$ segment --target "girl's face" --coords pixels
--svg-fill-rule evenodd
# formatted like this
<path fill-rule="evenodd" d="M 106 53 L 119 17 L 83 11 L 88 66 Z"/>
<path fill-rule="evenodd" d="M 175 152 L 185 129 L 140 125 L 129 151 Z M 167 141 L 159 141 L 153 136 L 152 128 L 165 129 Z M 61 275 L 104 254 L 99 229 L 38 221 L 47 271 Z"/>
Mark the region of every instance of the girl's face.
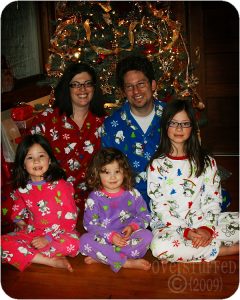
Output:
<path fill-rule="evenodd" d="M 186 112 L 184 110 L 175 114 L 174 116 L 170 122 L 167 131 L 168 136 L 171 141 L 172 145 L 177 148 L 177 149 L 180 153 L 183 152 L 185 142 L 187 141 L 190 136 L 192 129 L 191 125 L 190 120 Z M 185 126 L 189 126 L 190 127 L 185 127 Z"/>
<path fill-rule="evenodd" d="M 104 166 L 100 172 L 100 177 L 103 188 L 108 192 L 112 193 L 116 193 L 120 191 L 124 178 L 123 170 L 122 169 L 121 170 L 117 161 L 115 161 L 111 163 Z"/>
<path fill-rule="evenodd" d="M 72 79 L 70 83 L 72 87 L 70 85 L 70 93 L 72 101 L 73 106 L 78 107 L 82 107 L 89 106 L 89 104 L 93 97 L 94 93 L 94 85 L 90 74 L 86 72 L 81 72 L 83 73 L 76 74 Z"/>
<path fill-rule="evenodd" d="M 34 144 L 34 145 L 30 147 L 28 152 L 24 160 L 24 166 L 32 181 L 34 182 L 43 180 L 43 176 L 46 171 L 48 170 L 50 162 L 50 160 L 49 156 L 45 150 L 38 144 Z"/>

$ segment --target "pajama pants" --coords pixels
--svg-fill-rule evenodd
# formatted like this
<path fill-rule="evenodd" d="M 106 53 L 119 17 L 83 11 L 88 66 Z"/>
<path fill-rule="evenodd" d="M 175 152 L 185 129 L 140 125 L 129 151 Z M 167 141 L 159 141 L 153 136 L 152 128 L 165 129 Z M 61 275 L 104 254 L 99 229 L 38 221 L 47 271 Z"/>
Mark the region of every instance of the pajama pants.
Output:
<path fill-rule="evenodd" d="M 23 230 L 18 232 L 14 232 L 1 236 L 1 251 L 2 261 L 10 264 L 22 271 L 28 266 L 30 265 L 35 255 L 39 253 L 49 258 L 57 256 L 70 256 L 75 257 L 79 252 L 79 237 L 74 233 L 67 233 L 61 234 L 60 238 L 55 240 L 54 239 L 50 242 L 44 248 L 38 249 L 34 248 L 31 244 L 32 239 L 36 236 L 40 236 L 39 234 L 33 233 L 27 233 Z"/>
<path fill-rule="evenodd" d="M 166 260 L 172 262 L 197 262 L 206 261 L 208 262 L 214 260 L 218 256 L 220 247 L 222 245 L 231 246 L 231 245 L 239 242 L 239 223 L 238 212 L 224 212 L 226 213 L 221 213 L 216 227 L 213 235 L 214 237 L 212 243 L 205 247 L 193 248 L 191 240 L 187 240 L 178 233 L 177 231 L 170 228 L 165 228 L 154 230 L 153 234 L 154 236 L 150 248 L 154 257 L 156 257 L 161 260 Z"/>
<path fill-rule="evenodd" d="M 114 272 L 118 272 L 128 258 L 137 259 L 143 257 L 146 253 L 148 249 L 152 239 L 152 232 L 146 229 L 139 229 L 132 233 L 130 237 L 127 245 L 121 248 L 112 244 L 108 242 L 108 240 L 94 233 L 89 233 L 83 234 L 80 238 L 80 251 L 82 255 L 89 256 L 96 260 L 109 265 Z"/>

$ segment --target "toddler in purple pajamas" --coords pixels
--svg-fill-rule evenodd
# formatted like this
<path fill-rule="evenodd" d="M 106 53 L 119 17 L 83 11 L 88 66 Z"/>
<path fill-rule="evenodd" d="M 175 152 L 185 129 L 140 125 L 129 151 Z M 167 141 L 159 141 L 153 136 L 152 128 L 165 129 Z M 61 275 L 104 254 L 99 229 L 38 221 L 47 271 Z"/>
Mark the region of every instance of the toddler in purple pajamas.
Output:
<path fill-rule="evenodd" d="M 87 232 L 80 237 L 80 252 L 86 256 L 85 263 L 90 264 L 97 262 L 101 262 L 110 265 L 113 272 L 118 272 L 122 267 L 149 270 L 151 266 L 150 262 L 142 258 L 146 254 L 152 239 L 152 232 L 146 229 L 149 225 L 150 219 L 146 204 L 139 192 L 133 188 L 133 177 L 130 166 L 125 155 L 120 151 L 114 148 L 103 148 L 94 156 L 90 165 L 87 171 L 87 181 L 89 188 L 93 190 L 86 201 L 83 222 L 84 227 Z"/>

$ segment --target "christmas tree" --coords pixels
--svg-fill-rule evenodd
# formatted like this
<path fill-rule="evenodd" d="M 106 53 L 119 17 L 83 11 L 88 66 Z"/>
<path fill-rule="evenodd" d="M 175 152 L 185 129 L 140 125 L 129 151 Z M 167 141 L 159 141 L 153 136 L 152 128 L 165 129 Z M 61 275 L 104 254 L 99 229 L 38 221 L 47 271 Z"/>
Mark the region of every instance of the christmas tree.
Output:
<path fill-rule="evenodd" d="M 139 54 L 147 56 L 153 64 L 157 83 L 157 90 L 155 96 L 162 100 L 168 101 L 174 95 L 192 99 L 195 107 L 201 109 L 205 107 L 196 91 L 198 80 L 193 74 L 188 51 L 181 30 L 181 22 L 172 20 L 169 2 L 149 2 L 141 1 L 137 2 L 71 1 L 59 1 L 57 5 L 57 18 L 56 30 L 50 41 L 50 53 L 49 60 L 46 66 L 49 84 L 54 88 L 58 79 L 69 63 L 84 61 L 93 66 L 99 75 L 101 89 L 108 102 L 116 102 L 121 104 L 124 99 L 122 92 L 115 84 L 115 71 L 117 62 L 122 58 L 130 54 Z"/>

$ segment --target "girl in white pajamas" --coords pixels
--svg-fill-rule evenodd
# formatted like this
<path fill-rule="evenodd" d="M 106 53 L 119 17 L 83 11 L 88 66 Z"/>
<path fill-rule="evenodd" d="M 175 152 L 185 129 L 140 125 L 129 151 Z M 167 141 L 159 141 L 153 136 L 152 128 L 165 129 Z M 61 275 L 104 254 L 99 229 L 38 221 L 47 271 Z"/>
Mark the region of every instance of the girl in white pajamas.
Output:
<path fill-rule="evenodd" d="M 150 203 L 152 218 L 150 225 L 152 229 L 154 236 L 150 247 L 153 255 L 163 262 L 197 262 L 214 260 L 218 256 L 239 253 L 239 222 L 238 213 L 233 212 L 221 213 L 221 201 L 222 203 L 220 180 L 215 160 L 204 151 L 199 142 L 197 133 L 198 129 L 191 103 L 186 100 L 174 100 L 167 105 L 163 113 L 161 127 L 161 141 L 159 147 L 151 161 L 147 170 L 148 194 L 151 199 Z"/>

